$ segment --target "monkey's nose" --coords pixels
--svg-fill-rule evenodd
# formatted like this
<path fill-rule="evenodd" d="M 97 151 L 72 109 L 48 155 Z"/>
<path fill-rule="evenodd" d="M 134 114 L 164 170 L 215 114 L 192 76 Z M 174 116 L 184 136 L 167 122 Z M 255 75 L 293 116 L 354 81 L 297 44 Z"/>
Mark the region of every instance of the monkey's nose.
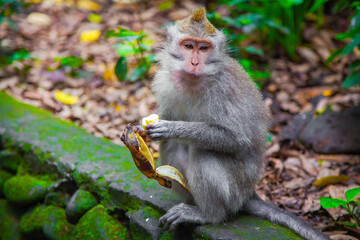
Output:
<path fill-rule="evenodd" d="M 191 64 L 194 66 L 197 66 L 199 63 L 199 61 L 197 57 L 193 57 L 191 60 Z"/>

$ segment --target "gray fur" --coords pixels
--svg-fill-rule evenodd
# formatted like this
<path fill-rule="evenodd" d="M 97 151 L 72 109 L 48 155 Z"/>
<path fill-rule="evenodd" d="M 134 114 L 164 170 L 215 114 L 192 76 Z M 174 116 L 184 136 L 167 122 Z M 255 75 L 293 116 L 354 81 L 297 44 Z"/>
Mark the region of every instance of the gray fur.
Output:
<path fill-rule="evenodd" d="M 215 35 L 207 38 L 214 46 L 212 54 L 208 57 L 204 71 L 199 80 L 199 85 L 196 90 L 187 90 L 179 89 L 174 82 L 172 72 L 182 70 L 184 62 L 178 48 L 179 41 L 186 36 L 175 25 L 168 28 L 167 39 L 163 50 L 158 56 L 160 68 L 155 77 L 153 84 L 153 90 L 158 100 L 159 107 L 160 123 L 149 126 L 146 131 L 149 137 L 154 140 L 161 140 L 160 151 L 161 163 L 171 165 L 179 169 L 184 176 L 192 194 L 193 205 L 182 203 L 171 208 L 160 220 L 160 224 L 167 228 L 174 229 L 179 223 L 218 223 L 224 221 L 227 216 L 235 214 L 244 209 L 256 215 L 265 217 L 271 212 L 271 221 L 279 223 L 288 227 L 307 239 L 329 239 L 324 235 L 309 227 L 299 219 L 273 206 L 258 199 L 254 189 L 263 168 L 263 156 L 265 149 L 268 120 L 268 115 L 264 107 L 260 93 L 239 64 L 227 55 L 225 49 L 226 42 L 224 34 L 217 30 Z"/>

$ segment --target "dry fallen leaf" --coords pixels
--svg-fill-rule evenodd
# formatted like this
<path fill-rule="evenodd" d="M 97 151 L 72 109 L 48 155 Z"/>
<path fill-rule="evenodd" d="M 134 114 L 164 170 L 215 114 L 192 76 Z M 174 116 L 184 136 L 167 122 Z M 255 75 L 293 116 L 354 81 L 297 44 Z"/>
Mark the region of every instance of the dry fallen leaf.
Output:
<path fill-rule="evenodd" d="M 345 175 L 338 175 L 336 176 L 328 176 L 321 178 L 318 179 L 312 184 L 317 187 L 323 187 L 332 184 L 334 184 L 346 182 L 351 178 Z"/>
<path fill-rule="evenodd" d="M 47 26 L 51 24 L 51 19 L 48 15 L 38 12 L 32 12 L 32 13 L 28 15 L 27 20 L 29 23 L 38 26 Z"/>
<path fill-rule="evenodd" d="M 60 90 L 55 90 L 54 93 L 54 98 L 58 101 L 65 104 L 70 105 L 76 104 L 79 100 L 79 98 L 75 96 L 70 95 L 65 93 Z"/>
<path fill-rule="evenodd" d="M 96 11 L 100 9 L 100 5 L 95 2 L 88 0 L 81 0 L 77 2 L 77 7 L 81 9 L 86 10 Z"/>

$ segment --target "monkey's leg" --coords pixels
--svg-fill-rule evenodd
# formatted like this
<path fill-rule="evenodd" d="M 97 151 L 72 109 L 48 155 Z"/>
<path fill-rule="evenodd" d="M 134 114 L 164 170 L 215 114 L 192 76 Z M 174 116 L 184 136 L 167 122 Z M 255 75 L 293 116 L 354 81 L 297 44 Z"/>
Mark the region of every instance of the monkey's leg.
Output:
<path fill-rule="evenodd" d="M 177 141 L 169 140 L 165 140 L 167 141 L 162 141 L 160 144 L 160 161 L 162 165 L 170 165 L 178 169 L 183 175 L 186 179 L 186 173 L 185 171 L 187 166 L 188 158 L 188 146 L 185 144 Z"/>
<path fill-rule="evenodd" d="M 227 211 L 230 207 L 231 203 L 234 198 L 233 189 L 237 189 L 236 185 L 232 188 L 228 179 L 228 170 L 221 165 L 217 155 L 209 151 L 196 149 L 189 150 L 189 164 L 187 170 L 187 175 L 188 185 L 193 198 L 196 205 L 191 205 L 182 203 L 174 206 L 163 216 L 160 219 L 160 226 L 164 226 L 165 229 L 175 229 L 180 223 L 193 223 L 197 224 L 212 223 L 217 223 L 222 221 L 226 218 Z"/>

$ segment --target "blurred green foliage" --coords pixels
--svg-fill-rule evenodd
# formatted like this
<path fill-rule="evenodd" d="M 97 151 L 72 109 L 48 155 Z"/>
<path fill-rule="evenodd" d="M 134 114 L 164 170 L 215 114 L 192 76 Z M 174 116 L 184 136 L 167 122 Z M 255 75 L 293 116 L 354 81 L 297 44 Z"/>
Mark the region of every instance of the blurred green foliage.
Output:
<path fill-rule="evenodd" d="M 48 67 L 47 71 L 50 72 L 54 71 L 59 69 L 64 71 L 65 72 L 67 76 L 75 78 L 87 78 L 92 76 L 94 72 L 92 72 L 85 70 L 83 65 L 86 61 L 79 57 L 73 56 L 69 56 L 61 58 L 55 56 L 54 61 L 59 63 L 59 66 L 53 69 Z"/>
<path fill-rule="evenodd" d="M 8 48 L 3 47 L 2 48 L 0 44 L 0 69 L 6 66 L 13 64 L 13 62 L 32 58 L 30 53 L 24 48 L 20 48 L 16 50 L 12 50 Z"/>
<path fill-rule="evenodd" d="M 0 0 L 0 24 L 5 24 L 11 28 L 12 30 L 17 31 L 18 29 L 16 23 L 12 19 L 12 15 L 19 13 L 22 8 L 27 5 L 22 3 L 17 0 Z M 6 47 L 2 44 L 4 39 L 0 39 L 0 69 L 4 68 L 4 67 L 12 65 L 16 61 L 21 61 L 27 59 L 32 59 L 32 57 L 28 50 L 24 48 L 11 49 L 10 47 Z M 24 65 L 22 69 L 14 68 L 22 74 L 27 73 L 32 67 L 29 65 Z"/>
<path fill-rule="evenodd" d="M 128 80 L 131 82 L 134 82 L 138 80 L 142 80 L 146 77 L 151 66 L 154 61 L 154 54 L 150 54 L 151 47 L 154 41 L 146 39 L 147 35 L 143 31 L 135 32 L 127 30 L 122 28 L 118 28 L 117 30 L 107 31 L 104 38 L 108 38 L 112 37 L 116 38 L 120 42 L 113 46 L 117 53 L 120 57 L 117 62 L 115 68 L 115 73 L 119 81 Z M 128 74 L 127 59 L 130 56 L 134 56 L 136 60 L 136 65 L 131 74 Z"/>
<path fill-rule="evenodd" d="M 236 37 L 236 41 L 242 41 L 251 37 L 250 34 L 256 32 L 262 41 L 268 48 L 272 48 L 275 43 L 279 43 L 283 46 L 290 57 L 296 58 L 295 47 L 301 43 L 301 30 L 307 14 L 312 14 L 318 11 L 316 15 L 320 23 L 323 18 L 322 10 L 324 3 L 328 0 L 271 0 L 254 0 L 250 1 L 246 0 L 220 0 L 217 5 L 223 4 L 227 6 L 231 15 L 230 17 L 222 17 L 218 14 L 209 14 L 209 16 L 216 24 L 241 30 L 244 36 L 240 37 Z"/>
<path fill-rule="evenodd" d="M 335 39 L 340 40 L 350 40 L 348 44 L 343 47 L 336 50 L 328 57 L 327 62 L 328 63 L 341 58 L 352 53 L 355 47 L 360 51 L 360 1 L 343 1 L 345 0 L 337 2 L 336 9 L 337 12 L 346 9 L 354 10 L 354 11 L 350 18 L 350 23 L 349 27 L 347 31 L 343 33 L 335 35 Z M 348 88 L 360 84 L 360 59 L 355 59 L 349 67 L 350 73 L 345 79 L 342 84 L 342 88 Z"/>
<path fill-rule="evenodd" d="M 345 192 L 345 196 L 346 200 L 327 197 L 318 198 L 320 199 L 320 203 L 323 208 L 336 208 L 340 206 L 341 208 L 345 209 L 354 220 L 356 224 L 350 223 L 341 223 L 341 224 L 349 226 L 360 226 L 360 200 L 355 198 L 359 193 L 360 195 L 360 187 L 356 188 L 354 188 L 350 189 Z"/>
<path fill-rule="evenodd" d="M 16 0 L 0 0 L 0 24 L 4 23 L 14 29 L 17 29 L 17 27 L 13 20 L 11 18 L 12 15 L 15 14 L 19 13 L 23 6 L 23 5 L 20 1 Z"/>

